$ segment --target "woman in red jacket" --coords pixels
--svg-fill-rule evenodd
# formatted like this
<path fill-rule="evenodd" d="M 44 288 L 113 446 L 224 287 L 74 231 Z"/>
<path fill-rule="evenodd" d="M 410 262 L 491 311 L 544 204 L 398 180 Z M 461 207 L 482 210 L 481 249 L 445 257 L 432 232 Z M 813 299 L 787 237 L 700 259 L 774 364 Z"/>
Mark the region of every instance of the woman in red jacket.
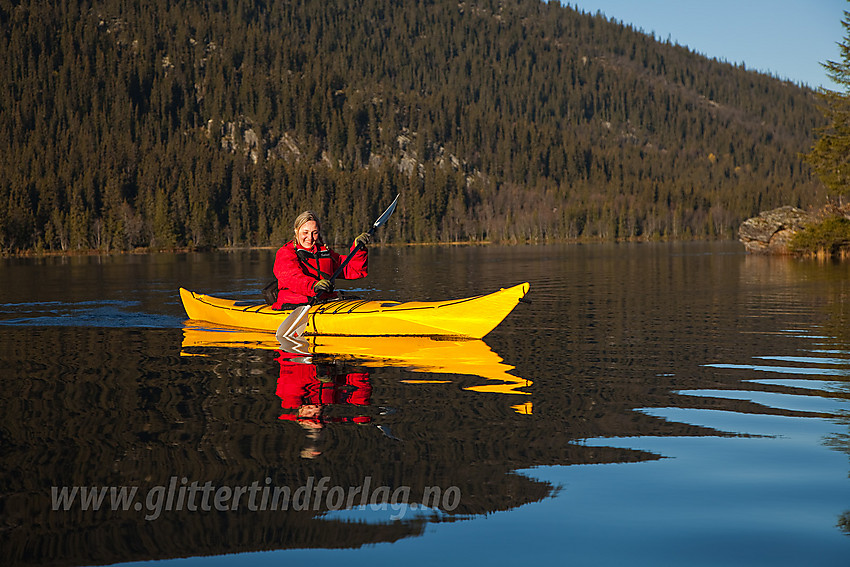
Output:
<path fill-rule="evenodd" d="M 317 215 L 310 211 L 305 211 L 296 218 L 294 225 L 295 238 L 288 242 L 277 251 L 273 271 L 278 283 L 278 297 L 272 308 L 281 309 L 288 304 L 303 304 L 315 297 L 322 299 L 334 297 L 333 284 L 329 279 L 345 259 L 324 244 L 321 234 L 321 226 Z M 370 233 L 364 232 L 354 239 L 351 249 L 360 248 L 354 255 L 339 277 L 343 279 L 357 279 L 367 276 L 367 252 L 365 248 L 370 240 Z"/>

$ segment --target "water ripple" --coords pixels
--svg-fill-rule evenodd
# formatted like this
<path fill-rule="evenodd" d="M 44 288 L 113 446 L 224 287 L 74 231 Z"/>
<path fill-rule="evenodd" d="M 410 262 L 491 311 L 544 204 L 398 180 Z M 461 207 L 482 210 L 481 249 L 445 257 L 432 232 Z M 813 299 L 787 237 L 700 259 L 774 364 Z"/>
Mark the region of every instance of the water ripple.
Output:
<path fill-rule="evenodd" d="M 846 368 L 827 368 L 805 367 L 776 366 L 768 365 L 738 364 L 729 364 L 717 363 L 703 365 L 706 367 L 722 369 L 728 369 L 749 370 L 765 372 L 773 372 L 785 374 L 792 374 L 822 376 L 850 376 L 850 369 Z"/>
<path fill-rule="evenodd" d="M 139 302 L 119 300 L 104 300 L 98 301 L 64 302 L 54 301 L 0 304 L 0 326 L 53 326 L 122 328 L 129 327 L 170 328 L 180 327 L 183 321 L 178 318 L 161 314 L 138 311 Z"/>

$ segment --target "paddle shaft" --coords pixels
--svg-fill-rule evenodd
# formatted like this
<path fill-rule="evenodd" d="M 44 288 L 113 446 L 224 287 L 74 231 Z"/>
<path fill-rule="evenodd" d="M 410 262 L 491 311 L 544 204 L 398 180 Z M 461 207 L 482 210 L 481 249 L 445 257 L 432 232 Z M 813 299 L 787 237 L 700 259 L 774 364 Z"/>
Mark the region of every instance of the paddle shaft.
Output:
<path fill-rule="evenodd" d="M 330 282 L 333 283 L 338 276 L 342 273 L 344 269 L 356 253 L 364 248 L 363 244 L 358 242 L 357 246 L 352 250 L 336 270 L 330 278 Z M 370 236 L 374 233 L 375 227 L 373 227 L 367 232 Z"/>
<path fill-rule="evenodd" d="M 391 204 L 373 224 L 373 226 L 367 231 L 370 237 L 373 235 L 376 229 L 385 223 L 395 210 L 400 195 L 397 195 Z M 335 280 L 342 272 L 346 266 L 358 251 L 364 248 L 363 243 L 358 243 L 356 247 L 352 250 L 330 278 L 332 285 Z"/>

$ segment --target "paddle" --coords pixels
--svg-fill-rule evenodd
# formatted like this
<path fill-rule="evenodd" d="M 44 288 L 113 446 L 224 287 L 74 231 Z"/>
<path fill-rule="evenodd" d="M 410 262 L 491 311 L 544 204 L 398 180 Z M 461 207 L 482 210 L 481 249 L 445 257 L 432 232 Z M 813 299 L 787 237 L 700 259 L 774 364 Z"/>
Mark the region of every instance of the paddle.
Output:
<path fill-rule="evenodd" d="M 306 305 L 300 306 L 294 309 L 284 320 L 280 325 L 275 335 L 279 342 L 283 343 L 284 341 L 301 335 L 306 327 L 308 313 L 313 304 L 314 298 L 311 298 Z M 368 232 L 370 236 L 374 233 L 376 229 L 385 224 L 396 208 L 398 199 L 400 195 L 397 195 L 391 204 L 377 220 L 373 224 Z M 348 255 L 330 278 L 331 284 L 341 274 L 345 267 L 356 253 L 363 248 L 362 242 L 358 244 Z"/>

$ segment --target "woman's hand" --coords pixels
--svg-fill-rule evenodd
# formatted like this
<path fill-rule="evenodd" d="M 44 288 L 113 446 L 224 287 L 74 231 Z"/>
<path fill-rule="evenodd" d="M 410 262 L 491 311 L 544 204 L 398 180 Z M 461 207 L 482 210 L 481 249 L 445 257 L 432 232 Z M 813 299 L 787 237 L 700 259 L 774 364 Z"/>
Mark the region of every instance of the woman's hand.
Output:
<path fill-rule="evenodd" d="M 357 236 L 354 241 L 355 246 L 360 246 L 364 248 L 368 245 L 371 240 L 371 234 L 368 232 L 364 232 Z"/>
<path fill-rule="evenodd" d="M 317 295 L 320 293 L 329 293 L 333 291 L 334 287 L 333 283 L 327 279 L 320 279 L 313 285 L 313 289 Z"/>

